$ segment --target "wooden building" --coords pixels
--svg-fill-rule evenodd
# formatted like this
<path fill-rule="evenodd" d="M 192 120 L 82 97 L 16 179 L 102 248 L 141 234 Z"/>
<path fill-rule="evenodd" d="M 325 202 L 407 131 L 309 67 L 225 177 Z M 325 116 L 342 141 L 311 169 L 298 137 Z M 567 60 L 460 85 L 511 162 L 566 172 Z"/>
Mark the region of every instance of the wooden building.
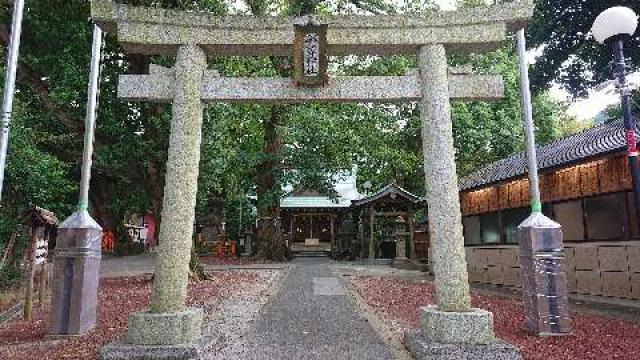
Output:
<path fill-rule="evenodd" d="M 306 190 L 292 191 L 280 201 L 282 225 L 288 245 L 293 252 L 316 252 L 314 251 L 336 253 L 336 234 L 341 233 L 339 228 L 351 205 L 351 201 L 361 197 L 356 188 L 355 176 L 348 176 L 337 182 L 334 188 L 336 195 L 332 197 L 313 190 Z"/>
<path fill-rule="evenodd" d="M 396 254 L 396 248 L 395 244 L 397 236 L 402 236 L 406 234 L 406 257 L 416 258 L 416 248 L 414 240 L 414 212 L 424 205 L 424 200 L 392 182 L 371 195 L 354 201 L 351 209 L 359 220 L 358 246 L 353 247 L 354 254 L 359 252 L 361 258 L 394 258 Z"/>
<path fill-rule="evenodd" d="M 562 225 L 566 250 L 568 283 L 569 291 L 574 293 L 634 299 L 640 299 L 640 234 L 631 189 L 631 179 L 627 161 L 624 131 L 622 121 L 612 121 L 538 148 L 538 156 L 543 213 Z M 523 153 L 490 164 L 460 181 L 461 204 L 470 280 L 474 282 L 513 286 L 519 286 L 517 252 L 515 233 L 517 226 L 530 214 L 526 159 Z"/>
<path fill-rule="evenodd" d="M 396 250 L 395 244 L 398 236 L 405 236 L 406 246 L 406 255 L 411 258 L 426 258 L 429 245 L 427 237 L 421 237 L 420 243 L 414 242 L 414 213 L 425 204 L 424 200 L 393 183 L 368 196 L 363 196 L 357 191 L 354 177 L 338 182 L 335 186 L 337 197 L 329 197 L 314 190 L 294 191 L 282 199 L 280 203 L 283 228 L 289 246 L 294 253 L 323 252 L 330 253 L 333 257 L 342 259 L 369 258 L 394 258 Z"/>

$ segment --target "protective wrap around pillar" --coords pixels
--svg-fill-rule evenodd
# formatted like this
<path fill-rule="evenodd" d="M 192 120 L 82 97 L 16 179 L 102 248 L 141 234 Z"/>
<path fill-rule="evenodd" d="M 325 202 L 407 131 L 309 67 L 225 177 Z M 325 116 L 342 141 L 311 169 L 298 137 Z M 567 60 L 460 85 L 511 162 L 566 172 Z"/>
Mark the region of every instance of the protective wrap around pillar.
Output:
<path fill-rule="evenodd" d="M 519 243 L 519 251 L 520 272 L 523 288 L 523 299 L 525 306 L 525 320 L 523 326 L 527 331 L 540 335 L 558 335 L 567 334 L 571 332 L 567 293 L 567 282 L 562 231 L 560 225 L 540 213 L 534 213 L 518 227 L 517 236 Z"/>
<path fill-rule="evenodd" d="M 97 292 L 99 281 L 99 271 L 101 255 L 101 239 L 102 229 L 91 217 L 86 210 L 79 210 L 66 219 L 58 229 L 54 259 L 52 286 L 52 297 L 50 334 L 57 335 L 74 335 L 86 333 L 95 327 L 96 321 Z"/>

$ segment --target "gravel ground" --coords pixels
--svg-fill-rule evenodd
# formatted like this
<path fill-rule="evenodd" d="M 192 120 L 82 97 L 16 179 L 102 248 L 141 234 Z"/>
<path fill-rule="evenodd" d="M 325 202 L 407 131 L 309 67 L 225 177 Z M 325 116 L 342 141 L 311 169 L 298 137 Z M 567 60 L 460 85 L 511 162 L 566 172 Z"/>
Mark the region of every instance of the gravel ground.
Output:
<path fill-rule="evenodd" d="M 246 357 L 244 343 L 249 333 L 253 330 L 262 310 L 268 299 L 278 291 L 286 276 L 286 272 L 277 270 L 261 270 L 255 273 L 257 277 L 255 285 L 250 287 L 244 287 L 229 298 L 224 300 L 216 310 L 214 314 L 207 319 L 208 331 L 216 340 L 212 346 L 204 352 L 204 359 L 212 360 L 223 359 L 237 359 Z"/>
<path fill-rule="evenodd" d="M 100 277 L 132 277 L 153 274 L 155 262 L 156 253 L 146 253 L 141 255 L 123 256 L 103 255 L 100 266 Z"/>
<path fill-rule="evenodd" d="M 148 276 L 105 278 L 101 279 L 99 291 L 98 320 L 97 327 L 88 334 L 66 340 L 48 340 L 44 338 L 49 325 L 47 310 L 42 311 L 36 309 L 33 321 L 13 321 L 0 329 L 0 359 L 24 360 L 40 358 L 57 359 L 94 359 L 101 346 L 124 335 L 126 331 L 127 317 L 130 312 L 137 311 L 147 307 L 150 298 L 151 282 Z M 190 283 L 189 288 L 188 303 L 194 306 L 203 307 L 208 314 L 212 313 L 222 301 L 241 289 L 250 288 L 257 283 L 259 278 L 255 273 L 243 272 L 214 272 L 211 280 Z"/>
<path fill-rule="evenodd" d="M 529 335 L 520 328 L 524 317 L 522 301 L 472 292 L 472 305 L 493 312 L 496 335 L 520 347 L 524 358 L 534 360 L 579 359 L 591 360 L 640 359 L 640 326 L 627 321 L 613 319 L 572 311 L 571 315 L 575 333 L 571 336 L 546 338 Z M 417 328 L 420 316 L 419 307 L 434 303 L 434 288 L 432 282 L 425 280 L 405 279 L 382 277 L 359 277 L 347 276 L 348 279 L 359 294 L 378 314 L 396 334 L 403 334 L 406 330 Z"/>
<path fill-rule="evenodd" d="M 293 261 L 294 266 L 289 271 L 287 278 L 278 294 L 267 303 L 254 328 L 244 338 L 244 342 L 235 352 L 233 359 L 393 359 L 392 353 L 363 316 L 359 313 L 350 298 L 341 279 L 333 273 L 327 259 L 301 258 Z"/>

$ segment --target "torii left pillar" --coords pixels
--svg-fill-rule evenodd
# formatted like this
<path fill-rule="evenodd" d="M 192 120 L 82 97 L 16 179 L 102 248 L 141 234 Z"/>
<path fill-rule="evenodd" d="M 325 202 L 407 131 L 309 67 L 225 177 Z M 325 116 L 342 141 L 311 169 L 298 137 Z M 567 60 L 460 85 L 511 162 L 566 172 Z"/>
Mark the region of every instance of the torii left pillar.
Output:
<path fill-rule="evenodd" d="M 131 314 L 129 317 L 126 344 L 111 344 L 102 349 L 103 359 L 151 357 L 159 345 L 165 352 L 170 351 L 172 359 L 195 358 L 198 350 L 197 342 L 201 338 L 202 310 L 195 308 L 186 308 L 186 303 L 190 255 L 191 251 L 200 155 L 202 116 L 201 88 L 202 78 L 207 65 L 205 52 L 198 45 L 188 44 L 179 47 L 175 67 L 174 95 L 172 109 L 173 114 L 170 137 L 160 233 L 159 253 L 156 262 L 150 310 Z"/>

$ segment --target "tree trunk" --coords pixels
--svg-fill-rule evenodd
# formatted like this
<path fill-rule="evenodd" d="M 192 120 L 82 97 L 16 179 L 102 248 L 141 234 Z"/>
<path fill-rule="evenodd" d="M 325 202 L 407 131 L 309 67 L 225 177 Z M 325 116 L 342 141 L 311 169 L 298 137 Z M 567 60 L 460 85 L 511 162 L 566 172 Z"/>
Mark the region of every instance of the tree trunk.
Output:
<path fill-rule="evenodd" d="M 280 156 L 282 145 L 282 139 L 278 131 L 278 127 L 282 122 L 283 106 L 276 105 L 271 108 L 271 116 L 263 123 L 264 131 L 264 147 L 265 159 L 257 168 L 256 180 L 257 184 L 258 208 L 258 225 L 256 233 L 257 257 L 282 262 L 287 259 L 287 250 L 282 234 L 279 203 L 280 197 L 279 181 L 280 175 Z"/>
<path fill-rule="evenodd" d="M 5 264 L 9 264 L 11 265 L 13 261 L 12 256 L 14 253 L 13 249 L 14 249 L 16 242 L 17 236 L 19 229 L 15 229 L 11 234 L 9 242 L 8 242 L 6 247 L 4 250 L 2 258 L 0 260 L 0 270 L 1 270 L 7 265 Z"/>

